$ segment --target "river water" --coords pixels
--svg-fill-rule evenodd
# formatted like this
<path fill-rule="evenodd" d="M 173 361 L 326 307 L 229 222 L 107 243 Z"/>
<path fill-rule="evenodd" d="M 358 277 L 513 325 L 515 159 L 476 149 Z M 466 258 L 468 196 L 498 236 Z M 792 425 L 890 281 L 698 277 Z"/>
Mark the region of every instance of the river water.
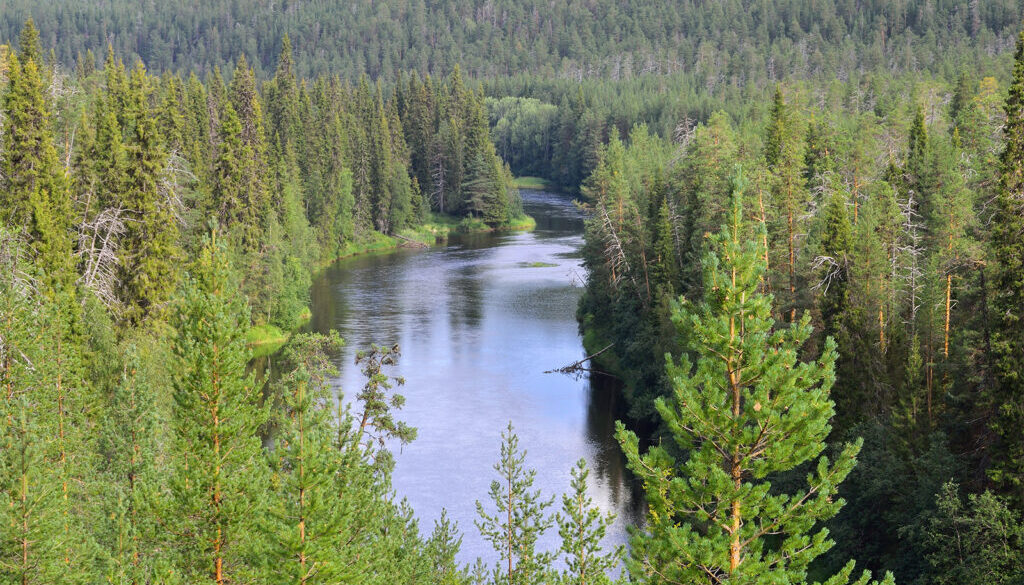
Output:
<path fill-rule="evenodd" d="M 312 287 L 312 328 L 317 331 L 337 330 L 345 340 L 338 385 L 346 395 L 353 397 L 363 383 L 353 355 L 371 343 L 401 346 L 401 356 L 393 374 L 405 377 L 406 385 L 397 389 L 408 401 L 396 417 L 419 429 L 416 441 L 395 451 L 394 487 L 414 508 L 423 534 L 429 534 L 443 507 L 465 535 L 459 560 L 468 563 L 479 557 L 490 563 L 498 558 L 474 526 L 477 499 L 493 512 L 487 496 L 505 427 L 511 421 L 527 454 L 526 465 L 537 470 L 535 485 L 546 497 L 555 496 L 552 512 L 561 507 L 560 495 L 569 489 L 570 469 L 583 456 L 590 465 L 590 496 L 601 509 L 618 515 L 605 543 L 609 546 L 626 542 L 626 525 L 637 523 L 642 509 L 613 434 L 615 420 L 624 414 L 615 380 L 597 373 L 581 378 L 543 372 L 572 363 L 585 356 L 574 317 L 584 278 L 580 257 L 583 230 L 582 215 L 565 196 L 537 191 L 523 191 L 524 207 L 538 221 L 536 231 L 452 237 L 446 245 L 345 259 L 321 275 Z M 544 548 L 558 547 L 557 528 L 552 528 L 539 545 Z"/>

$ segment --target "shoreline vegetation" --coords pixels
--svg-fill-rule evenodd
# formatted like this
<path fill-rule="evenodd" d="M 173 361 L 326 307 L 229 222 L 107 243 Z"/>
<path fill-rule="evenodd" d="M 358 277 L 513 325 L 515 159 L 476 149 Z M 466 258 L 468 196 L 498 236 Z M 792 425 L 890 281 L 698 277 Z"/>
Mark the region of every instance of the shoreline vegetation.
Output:
<path fill-rule="evenodd" d="M 315 278 L 324 270 L 341 260 L 374 253 L 390 253 L 404 248 L 417 247 L 428 247 L 446 242 L 449 236 L 512 231 L 531 231 L 536 228 L 536 219 L 531 216 L 524 214 L 497 226 L 491 226 L 476 218 L 458 218 L 433 213 L 431 220 L 415 228 L 408 228 L 393 236 L 373 232 L 361 241 L 346 243 L 338 256 L 318 266 L 313 272 L 311 277 Z M 298 332 L 309 323 L 312 317 L 311 307 L 307 307 L 293 327 L 287 331 L 276 325 L 263 323 L 252 327 L 246 332 L 245 339 L 254 359 L 274 354 L 287 343 L 294 333 Z"/>
<path fill-rule="evenodd" d="M 541 177 L 533 176 L 518 176 L 513 179 L 514 184 L 518 189 L 535 190 L 558 192 L 558 187 L 550 180 Z"/>

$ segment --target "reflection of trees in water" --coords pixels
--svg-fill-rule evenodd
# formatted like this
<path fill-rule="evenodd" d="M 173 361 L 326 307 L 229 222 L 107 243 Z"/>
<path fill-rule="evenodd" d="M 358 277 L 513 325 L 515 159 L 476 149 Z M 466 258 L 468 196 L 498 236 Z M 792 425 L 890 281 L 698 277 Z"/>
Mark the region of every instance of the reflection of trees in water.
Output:
<path fill-rule="evenodd" d="M 310 288 L 310 296 L 311 318 L 308 329 L 316 332 L 325 333 L 336 326 L 337 309 L 336 304 L 341 304 L 344 308 L 344 300 L 334 293 L 334 284 L 343 277 L 345 271 L 336 264 L 328 268 L 320 275 L 314 278 Z"/>
<path fill-rule="evenodd" d="M 583 213 L 572 204 L 572 200 L 569 196 L 535 191 L 523 190 L 522 194 L 524 202 L 524 211 L 537 221 L 537 232 L 582 233 L 583 229 Z"/>
<path fill-rule="evenodd" d="M 626 520 L 631 524 L 639 523 L 645 513 L 642 493 L 635 479 L 626 467 L 626 460 L 615 438 L 615 421 L 622 420 L 632 428 L 636 423 L 627 419 L 627 406 L 622 396 L 620 381 L 610 376 L 592 371 L 589 375 L 589 385 L 586 425 L 587 441 L 597 447 L 597 456 L 593 466 L 593 470 L 599 482 L 607 487 L 616 509 L 625 510 Z"/>
<path fill-rule="evenodd" d="M 483 307 L 483 284 L 480 275 L 482 268 L 478 261 L 478 255 L 475 255 L 465 264 L 449 272 L 447 283 L 449 321 L 452 336 L 456 338 L 462 334 L 473 333 L 478 329 L 482 321 Z"/>

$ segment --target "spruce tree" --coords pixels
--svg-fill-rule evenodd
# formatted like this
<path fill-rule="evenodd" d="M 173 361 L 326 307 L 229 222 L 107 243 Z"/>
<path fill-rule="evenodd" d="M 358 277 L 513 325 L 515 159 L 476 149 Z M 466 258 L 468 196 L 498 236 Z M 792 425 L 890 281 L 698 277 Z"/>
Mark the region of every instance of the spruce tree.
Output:
<path fill-rule="evenodd" d="M 270 195 L 267 186 L 269 171 L 266 160 L 265 134 L 262 107 L 253 72 L 242 56 L 235 70 L 230 88 L 231 102 L 238 119 L 241 151 L 234 154 L 240 158 L 242 187 L 239 219 L 242 224 L 244 237 L 243 242 L 246 250 L 255 251 L 262 245 L 261 237 L 268 225 L 273 221 Z M 230 120 L 225 124 L 235 124 Z"/>
<path fill-rule="evenodd" d="M 1020 432 L 1024 424 L 1024 236 L 1024 115 L 1024 31 L 1018 40 L 1012 81 L 1005 106 L 1007 119 L 1004 128 L 1005 145 L 1001 158 L 1001 172 L 996 202 L 998 211 L 993 215 L 991 249 L 995 261 L 994 290 L 992 301 L 992 347 L 994 354 L 995 384 L 988 400 L 993 413 L 991 425 L 996 437 L 991 453 L 990 477 L 1020 505 L 1024 502 L 1024 435 Z"/>
<path fill-rule="evenodd" d="M 151 81 L 140 63 L 134 68 L 128 81 L 127 102 L 124 115 L 129 136 L 127 143 L 127 184 L 121 203 L 131 216 L 132 221 L 127 222 L 124 247 L 121 257 L 121 282 L 129 320 L 138 321 L 160 311 L 170 299 L 177 285 L 179 274 L 178 263 L 180 259 L 178 193 L 173 192 L 165 182 L 167 155 L 154 113 L 150 110 Z"/>
<path fill-rule="evenodd" d="M 773 261 L 773 271 L 778 270 L 777 274 L 766 274 L 772 290 L 784 291 L 780 298 L 780 313 L 787 314 L 789 322 L 795 322 L 800 302 L 798 281 L 800 277 L 797 260 L 800 255 L 800 243 L 805 230 L 805 219 L 810 202 L 810 193 L 806 190 L 804 140 L 791 106 L 785 102 L 780 90 L 777 90 L 773 104 L 765 153 L 772 176 L 772 205 L 767 206 L 778 214 L 778 222 L 766 217 L 771 228 L 767 237 L 773 242 L 782 242 L 782 258 L 777 262 Z M 721 165 L 720 172 L 727 177 L 728 165 Z M 725 201 L 723 192 L 718 205 Z M 696 247 L 695 252 L 702 253 L 702 249 Z M 717 226 L 710 225 L 708 231 Z M 698 255 L 693 261 L 699 261 Z"/>
<path fill-rule="evenodd" d="M 838 485 L 853 468 L 860 443 L 847 444 L 834 464 L 822 456 L 834 408 L 828 393 L 834 381 L 835 343 L 828 339 L 820 360 L 799 362 L 799 352 L 811 333 L 808 315 L 787 327 L 775 331 L 770 298 L 759 290 L 765 267 L 759 238 L 748 239 L 741 205 L 742 189 L 739 177 L 733 184 L 731 213 L 704 260 L 704 301 L 695 307 L 682 300 L 675 305 L 673 317 L 687 349 L 679 358 L 667 357 L 672 396 L 657 399 L 657 409 L 682 455 L 673 455 L 666 446 L 654 446 L 641 456 L 637 436 L 619 423 L 617 435 L 633 472 L 644 482 L 649 509 L 645 527 L 634 531 L 628 567 L 633 578 L 640 583 L 804 583 L 810 563 L 833 545 L 826 530 L 815 525 L 835 515 L 843 503 L 835 498 Z M 774 492 L 770 481 L 775 475 L 814 460 L 805 490 L 793 493 Z M 853 568 L 852 561 L 826 583 L 846 583 Z M 857 583 L 867 582 L 867 573 Z"/>
<path fill-rule="evenodd" d="M 846 206 L 846 195 L 836 188 L 829 197 L 824 210 L 821 249 L 822 254 L 818 263 L 823 267 L 819 290 L 821 291 L 820 309 L 825 335 L 836 338 L 843 325 L 842 319 L 849 307 L 849 257 L 853 244 L 853 232 Z"/>
<path fill-rule="evenodd" d="M 23 63 L 30 60 L 41 66 L 43 62 L 42 48 L 39 39 L 39 32 L 35 25 L 33 18 L 30 16 L 24 24 L 19 36 L 19 48 L 18 57 Z"/>
<path fill-rule="evenodd" d="M 8 75 L 8 87 L 3 99 L 4 128 L 0 164 L 0 211 L 8 225 L 24 228 L 29 235 L 31 244 L 38 254 L 37 262 L 44 272 L 43 283 L 49 290 L 68 289 L 74 280 L 71 236 L 71 205 L 64 172 L 59 163 L 50 126 L 51 116 L 38 63 L 30 51 L 11 59 Z"/>
<path fill-rule="evenodd" d="M 553 503 L 553 498 L 544 499 L 539 490 L 532 489 L 536 471 L 525 467 L 525 452 L 520 450 L 518 438 L 510 421 L 506 431 L 502 433 L 501 457 L 494 467 L 500 478 L 491 482 L 489 496 L 495 507 L 494 513 L 488 513 L 481 502 L 476 502 L 478 519 L 475 523 L 482 536 L 489 542 L 498 554 L 500 560 L 493 569 L 492 582 L 513 585 L 538 585 L 548 580 L 552 558 L 551 553 L 537 551 L 537 541 L 554 522 L 546 511 Z"/>

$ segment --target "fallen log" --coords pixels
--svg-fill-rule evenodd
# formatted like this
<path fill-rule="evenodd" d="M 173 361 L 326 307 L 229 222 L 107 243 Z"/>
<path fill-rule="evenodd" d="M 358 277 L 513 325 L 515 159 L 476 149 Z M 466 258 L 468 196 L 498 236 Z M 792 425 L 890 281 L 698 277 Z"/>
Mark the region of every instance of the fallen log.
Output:
<path fill-rule="evenodd" d="M 595 372 L 605 374 L 607 373 L 590 368 L 584 367 L 584 364 L 599 356 L 604 353 L 612 347 L 614 343 L 609 344 L 609 345 L 597 352 L 569 365 L 556 369 L 545 371 L 544 373 L 574 374 L 578 375 L 584 372 Z"/>

